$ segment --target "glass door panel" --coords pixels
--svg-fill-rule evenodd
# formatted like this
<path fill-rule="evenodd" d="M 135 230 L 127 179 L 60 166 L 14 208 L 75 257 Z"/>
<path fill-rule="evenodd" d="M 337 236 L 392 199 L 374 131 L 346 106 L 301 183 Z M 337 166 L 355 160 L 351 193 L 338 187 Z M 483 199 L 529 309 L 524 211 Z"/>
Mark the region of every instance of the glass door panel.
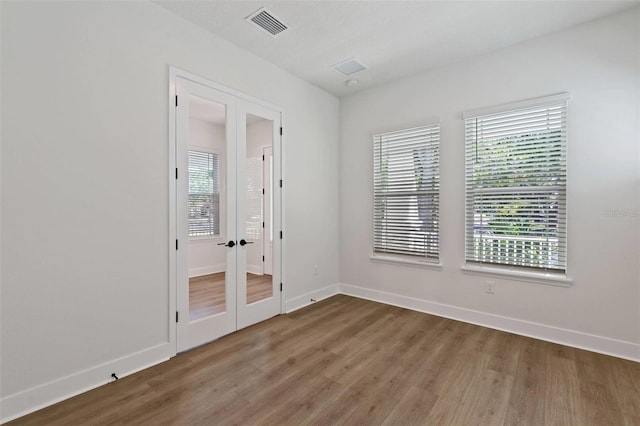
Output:
<path fill-rule="evenodd" d="M 244 243 L 238 252 L 238 272 L 243 276 L 238 276 L 238 328 L 264 320 L 280 313 L 280 302 L 279 285 L 274 278 L 273 231 L 273 152 L 274 143 L 279 141 L 280 113 L 244 101 L 238 108 L 238 199 L 239 218 L 244 218 L 245 226 L 238 233 Z M 240 273 L 245 268 L 246 274 Z"/>
<path fill-rule="evenodd" d="M 265 172 L 269 167 L 268 160 L 264 154 L 264 148 L 271 148 L 273 141 L 273 121 L 252 114 L 246 113 L 246 177 L 247 181 L 246 190 L 246 212 L 247 267 L 246 304 L 250 304 L 273 296 L 273 278 L 271 272 L 272 266 L 267 267 L 267 258 L 264 242 L 271 237 L 269 231 L 272 227 L 267 213 L 269 201 L 268 197 L 272 192 L 270 180 L 265 179 Z"/>
<path fill-rule="evenodd" d="M 194 321 L 226 311 L 225 268 L 225 247 L 217 245 L 226 239 L 221 227 L 222 210 L 226 207 L 225 192 L 221 187 L 221 164 L 224 160 L 226 150 L 224 137 L 225 131 L 226 111 L 224 106 L 204 99 L 190 96 L 190 116 L 202 116 L 204 119 L 190 119 L 188 166 L 188 222 L 189 236 L 188 248 L 189 288 L 189 320 Z"/>

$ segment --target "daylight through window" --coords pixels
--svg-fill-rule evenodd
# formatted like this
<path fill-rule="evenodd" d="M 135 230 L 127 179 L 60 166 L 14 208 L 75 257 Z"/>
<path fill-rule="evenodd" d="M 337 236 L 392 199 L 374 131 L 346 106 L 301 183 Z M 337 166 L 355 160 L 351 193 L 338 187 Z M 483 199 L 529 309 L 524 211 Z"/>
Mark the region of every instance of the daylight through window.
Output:
<path fill-rule="evenodd" d="M 400 255 L 437 263 L 439 256 L 439 124 L 430 125 L 375 135 L 373 139 L 374 149 L 374 254 Z"/>
<path fill-rule="evenodd" d="M 466 168 L 466 261 L 541 269 L 565 273 L 566 267 L 566 194 L 567 96 L 561 95 L 535 101 L 528 105 L 523 104 L 498 112 L 465 115 Z"/>

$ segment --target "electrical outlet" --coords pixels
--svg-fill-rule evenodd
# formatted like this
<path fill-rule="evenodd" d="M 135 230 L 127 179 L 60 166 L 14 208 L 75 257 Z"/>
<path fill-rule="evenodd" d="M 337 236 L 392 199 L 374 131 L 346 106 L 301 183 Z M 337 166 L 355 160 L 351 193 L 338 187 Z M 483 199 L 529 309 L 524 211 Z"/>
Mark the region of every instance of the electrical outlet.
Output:
<path fill-rule="evenodd" d="M 314 265 L 313 270 L 313 275 L 316 276 L 319 274 L 319 269 L 318 265 Z"/>
<path fill-rule="evenodd" d="M 485 293 L 488 294 L 495 294 L 494 282 L 489 280 L 485 282 Z"/>

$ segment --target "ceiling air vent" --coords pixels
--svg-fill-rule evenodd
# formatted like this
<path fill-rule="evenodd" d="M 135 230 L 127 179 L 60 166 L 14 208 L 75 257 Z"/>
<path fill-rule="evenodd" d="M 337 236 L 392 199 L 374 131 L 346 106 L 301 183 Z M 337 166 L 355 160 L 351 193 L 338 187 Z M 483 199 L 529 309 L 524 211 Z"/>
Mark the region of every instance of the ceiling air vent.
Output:
<path fill-rule="evenodd" d="M 253 23 L 263 30 L 275 37 L 279 34 L 288 29 L 288 26 L 285 24 L 271 12 L 265 8 L 261 8 L 246 18 L 246 20 Z"/>
<path fill-rule="evenodd" d="M 332 66 L 335 70 L 346 76 L 356 73 L 363 70 L 368 68 L 361 63 L 355 58 L 352 58 Z"/>

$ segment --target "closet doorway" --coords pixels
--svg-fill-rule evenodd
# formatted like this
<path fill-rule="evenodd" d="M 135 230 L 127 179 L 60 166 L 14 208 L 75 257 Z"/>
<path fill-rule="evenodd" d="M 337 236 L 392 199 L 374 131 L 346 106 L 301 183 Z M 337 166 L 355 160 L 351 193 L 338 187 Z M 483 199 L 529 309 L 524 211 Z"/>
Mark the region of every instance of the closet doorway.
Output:
<path fill-rule="evenodd" d="M 281 112 L 276 109 L 215 85 L 182 77 L 175 77 L 176 106 L 175 122 L 176 138 L 176 285 L 176 351 L 182 352 L 281 313 L 281 239 L 274 237 L 275 230 L 281 230 L 281 190 L 273 184 L 280 181 Z"/>

